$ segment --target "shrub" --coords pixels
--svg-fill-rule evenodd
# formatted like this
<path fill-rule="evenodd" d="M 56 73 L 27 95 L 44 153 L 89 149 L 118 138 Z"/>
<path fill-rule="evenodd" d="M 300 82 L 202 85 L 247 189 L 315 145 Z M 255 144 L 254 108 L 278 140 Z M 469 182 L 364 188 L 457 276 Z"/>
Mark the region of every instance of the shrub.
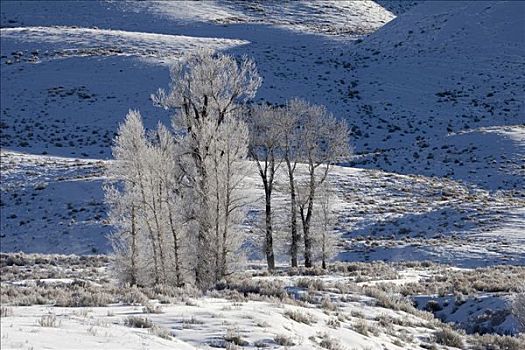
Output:
<path fill-rule="evenodd" d="M 355 322 L 353 326 L 353 329 L 357 332 L 365 336 L 368 336 L 369 328 L 368 323 L 364 320 L 360 320 L 356 322 Z"/>
<path fill-rule="evenodd" d="M 520 325 L 521 329 L 525 332 L 525 284 L 520 292 L 521 293 L 516 294 L 513 300 L 512 305 L 512 310 L 513 314 Z"/>
<path fill-rule="evenodd" d="M 319 344 L 322 348 L 330 350 L 341 350 L 343 349 L 340 343 L 335 339 L 330 337 L 326 334 L 324 334 Z"/>
<path fill-rule="evenodd" d="M 56 315 L 52 314 L 48 315 L 44 315 L 38 320 L 38 324 L 42 327 L 50 327 L 55 328 L 60 326 L 60 321 L 57 321 Z"/>
<path fill-rule="evenodd" d="M 525 349 L 525 335 L 518 337 L 496 335 L 488 334 L 483 335 L 479 335 L 473 336 L 472 341 L 471 340 L 473 350 L 520 350 Z"/>
<path fill-rule="evenodd" d="M 365 317 L 365 316 L 362 311 L 356 310 L 351 310 L 350 314 L 351 314 L 352 317 L 364 319 Z"/>
<path fill-rule="evenodd" d="M 185 319 L 183 320 L 183 324 L 185 325 L 204 324 L 204 321 L 198 319 L 194 316 L 189 317 L 191 318 Z"/>
<path fill-rule="evenodd" d="M 392 293 L 388 293 L 383 290 L 376 287 L 364 287 L 363 290 L 364 294 L 375 299 L 376 299 L 376 305 L 382 307 L 387 308 L 398 311 L 398 310 L 402 311 L 430 320 L 435 317 L 430 313 L 416 309 L 409 299 L 403 297 Z"/>
<path fill-rule="evenodd" d="M 324 282 L 320 279 L 305 278 L 301 278 L 297 280 L 296 285 L 298 287 L 307 289 L 315 291 L 321 291 L 325 289 L 325 287 Z"/>
<path fill-rule="evenodd" d="M 155 305 L 155 306 L 149 302 L 146 302 L 144 305 L 143 309 L 143 313 L 148 313 L 159 314 L 163 313 L 162 307 L 159 305 Z"/>
<path fill-rule="evenodd" d="M 333 303 L 330 297 L 326 296 L 323 300 L 321 304 L 321 307 L 326 310 L 333 311 L 337 310 L 337 305 Z"/>
<path fill-rule="evenodd" d="M 132 288 L 126 288 L 123 292 L 119 298 L 119 301 L 124 304 L 129 305 L 143 305 L 148 302 L 148 297 L 140 290 L 135 286 L 130 287 Z"/>
<path fill-rule="evenodd" d="M 460 334 L 451 328 L 447 327 L 443 327 L 442 329 L 437 331 L 434 335 L 435 342 L 439 344 L 458 348 L 463 349 L 464 345 L 462 337 Z"/>
<path fill-rule="evenodd" d="M 216 285 L 216 289 L 220 291 L 222 290 L 227 291 L 236 291 L 245 297 L 247 297 L 252 294 L 257 294 L 261 296 L 271 297 L 275 297 L 281 300 L 287 299 L 288 295 L 281 281 L 273 280 L 254 280 L 250 278 L 244 278 L 242 279 L 233 279 L 227 282 L 221 282 Z"/>
<path fill-rule="evenodd" d="M 288 310 L 283 314 L 287 317 L 297 322 L 307 324 L 309 325 L 316 322 L 313 316 L 307 313 L 304 313 L 298 310 Z"/>
<path fill-rule="evenodd" d="M 387 329 L 392 327 L 394 323 L 394 318 L 386 314 L 381 314 L 375 317 L 375 321 L 378 321 L 379 325 L 384 328 L 388 328 Z"/>
<path fill-rule="evenodd" d="M 327 326 L 331 327 L 336 329 L 340 327 L 341 323 L 337 318 L 331 318 L 326 321 Z"/>
<path fill-rule="evenodd" d="M 238 329 L 234 328 L 229 328 L 231 329 L 228 329 L 226 334 L 223 339 L 227 342 L 240 346 L 245 346 L 249 344 L 246 340 L 242 339 Z"/>
<path fill-rule="evenodd" d="M 152 322 L 152 321 L 145 317 L 129 316 L 124 320 L 124 324 L 129 327 L 136 328 L 151 328 L 154 326 Z"/>
<path fill-rule="evenodd" d="M 286 335 L 277 335 L 274 337 L 274 341 L 279 345 L 284 346 L 292 346 L 296 345 L 291 337 L 290 337 Z"/>
<path fill-rule="evenodd" d="M 55 306 L 66 307 L 101 307 L 106 306 L 114 301 L 113 296 L 105 292 L 97 290 L 93 290 L 89 289 L 82 290 L 81 287 L 71 289 L 67 289 L 58 294 L 54 303 Z"/>
<path fill-rule="evenodd" d="M 153 326 L 149 328 L 149 333 L 157 336 L 164 339 L 170 340 L 172 335 L 171 336 L 171 332 L 167 329 L 161 326 L 155 325 L 153 325 Z"/>

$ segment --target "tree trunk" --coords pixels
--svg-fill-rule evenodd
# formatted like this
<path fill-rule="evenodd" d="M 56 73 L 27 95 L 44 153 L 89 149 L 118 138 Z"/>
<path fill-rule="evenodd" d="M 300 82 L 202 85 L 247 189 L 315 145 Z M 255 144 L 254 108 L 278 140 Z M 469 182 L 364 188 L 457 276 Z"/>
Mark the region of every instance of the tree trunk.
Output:
<path fill-rule="evenodd" d="M 220 196 L 218 166 L 218 161 L 215 154 L 214 164 L 215 162 L 215 198 L 216 202 L 215 211 L 215 241 L 216 239 L 214 255 L 215 253 L 215 280 L 218 281 L 221 277 L 221 270 L 222 272 L 221 263 L 221 251 L 222 251 L 221 247 L 220 224 Z M 221 243 L 224 244 L 224 242 Z"/>
<path fill-rule="evenodd" d="M 329 211 L 328 207 L 329 203 L 329 199 L 327 198 L 326 201 L 328 202 L 323 202 L 322 209 L 323 218 L 322 237 L 322 269 L 326 269 L 327 264 L 326 263 L 327 258 L 328 258 L 327 233 L 328 229 Z M 326 194 L 327 197 L 329 194 Z"/>
<path fill-rule="evenodd" d="M 310 234 L 310 225 L 311 219 L 313 212 L 313 203 L 315 195 L 315 171 L 313 167 L 311 167 L 310 172 L 309 195 L 308 194 L 307 211 L 305 216 L 303 210 L 301 214 L 303 225 L 303 231 L 305 247 L 304 255 L 305 263 L 305 267 L 309 268 L 313 266 L 312 257 L 312 242 Z"/>
<path fill-rule="evenodd" d="M 224 225 L 222 241 L 222 250 L 221 273 L 221 277 L 225 276 L 227 272 L 227 258 L 228 250 L 227 243 L 229 232 L 230 209 L 231 199 L 231 193 L 232 189 L 231 180 L 232 175 L 231 172 L 231 166 L 229 152 L 227 154 L 227 176 L 225 189 L 224 208 Z"/>
<path fill-rule="evenodd" d="M 194 160 L 201 180 L 198 183 L 199 189 L 200 209 L 200 214 L 198 218 L 197 251 L 197 262 L 195 270 L 195 281 L 197 286 L 202 289 L 207 289 L 212 282 L 210 279 L 211 275 L 210 266 L 210 249 L 208 237 L 211 230 L 209 219 L 209 207 L 207 185 L 207 173 L 203 163 L 201 155 L 198 152 L 194 154 Z"/>
<path fill-rule="evenodd" d="M 297 259 L 298 252 L 299 236 L 297 228 L 297 205 L 295 185 L 294 176 L 294 167 L 292 167 L 290 160 L 286 159 L 287 166 L 288 170 L 289 180 L 290 193 L 291 227 L 291 238 L 292 238 L 290 251 L 291 257 L 291 267 L 298 267 L 298 257 Z"/>
<path fill-rule="evenodd" d="M 159 243 L 160 262 L 160 266 L 162 270 L 162 282 L 165 283 L 166 281 L 166 277 L 165 260 L 163 248 L 164 244 L 163 237 L 158 216 L 161 208 L 157 208 L 156 198 L 152 189 L 152 207 L 153 205 L 152 211 L 154 218 L 156 229 L 157 235 L 157 239 Z M 159 201 L 162 197 L 161 196 L 162 190 L 161 185 L 159 185 Z"/>
<path fill-rule="evenodd" d="M 130 283 L 132 286 L 137 284 L 137 271 L 136 262 L 137 256 L 136 258 L 137 253 L 136 230 L 135 207 L 134 203 L 132 203 L 131 208 L 131 234 L 132 238 L 131 255 L 131 278 Z"/>
<path fill-rule="evenodd" d="M 138 176 L 139 174 L 139 181 L 142 199 L 143 210 L 146 215 L 146 220 L 145 220 L 149 235 L 151 240 L 153 252 L 154 266 L 154 284 L 158 284 L 160 282 L 159 271 L 157 251 L 157 245 L 154 233 L 150 223 L 147 217 L 147 204 L 143 181 L 141 172 L 139 171 Z"/>
<path fill-rule="evenodd" d="M 265 250 L 266 254 L 268 268 L 270 271 L 275 269 L 275 261 L 273 247 L 273 235 L 272 218 L 271 197 L 272 189 L 272 185 L 265 181 L 264 188 L 265 186 L 265 222 L 266 234 L 265 238 L 266 240 L 265 244 L 266 244 Z"/>
<path fill-rule="evenodd" d="M 168 208 L 168 213 L 169 221 L 174 243 L 174 250 L 175 268 L 176 282 L 177 286 L 183 286 L 182 279 L 180 262 L 179 251 L 178 236 L 174 224 L 171 208 L 169 203 L 166 203 Z"/>

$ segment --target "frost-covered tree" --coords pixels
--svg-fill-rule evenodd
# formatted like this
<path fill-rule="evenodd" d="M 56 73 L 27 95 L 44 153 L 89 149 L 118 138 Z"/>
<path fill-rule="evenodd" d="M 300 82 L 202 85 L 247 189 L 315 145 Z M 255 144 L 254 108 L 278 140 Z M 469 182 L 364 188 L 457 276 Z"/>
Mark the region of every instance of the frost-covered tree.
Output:
<path fill-rule="evenodd" d="M 115 230 L 112 236 L 112 241 L 116 257 L 117 271 L 127 283 L 137 284 L 143 271 L 140 266 L 147 266 L 148 256 L 147 249 L 143 249 L 146 241 L 153 250 L 154 261 L 152 274 L 155 281 L 160 281 L 159 263 L 157 259 L 155 235 L 150 225 L 146 225 L 143 219 L 145 215 L 146 183 L 147 171 L 144 161 L 148 148 L 145 132 L 139 111 L 130 111 L 127 116 L 125 122 L 120 126 L 113 150 L 115 161 L 111 163 L 108 169 L 108 176 L 111 182 L 106 185 L 106 201 L 109 205 L 109 222 L 114 225 Z M 117 179 L 120 183 L 114 183 Z M 144 231 L 147 226 L 148 232 Z"/>
<path fill-rule="evenodd" d="M 333 230 L 336 221 L 336 217 L 334 211 L 334 203 L 337 197 L 328 181 L 325 181 L 319 188 L 317 191 L 315 204 L 317 215 L 314 216 L 313 228 L 314 254 L 317 259 L 321 260 L 321 265 L 323 269 L 326 269 L 328 261 L 335 256 L 337 240 Z"/>
<path fill-rule="evenodd" d="M 185 245 L 187 233 L 184 225 L 185 203 L 188 199 L 184 176 L 179 164 L 181 151 L 172 134 L 165 126 L 159 123 L 156 131 L 152 136 L 149 156 L 147 161 L 152 173 L 154 188 L 153 199 L 156 199 L 152 207 L 157 211 L 158 231 L 160 238 L 159 242 L 166 245 L 165 249 L 159 250 L 159 254 L 164 257 L 164 267 L 169 271 L 165 281 L 180 286 L 185 283 L 186 263 L 187 259 Z"/>
<path fill-rule="evenodd" d="M 299 232 L 297 218 L 298 211 L 296 182 L 295 175 L 298 161 L 299 161 L 301 152 L 299 131 L 300 129 L 299 125 L 301 110 L 301 105 L 300 100 L 294 99 L 289 101 L 279 114 L 280 117 L 277 122 L 278 127 L 282 134 L 280 147 L 282 148 L 281 154 L 286 166 L 288 181 L 288 187 L 290 198 L 290 204 L 289 208 L 290 216 L 290 234 L 291 238 L 290 245 L 291 267 L 298 267 L 298 255 L 300 240 L 301 236 Z"/>
<path fill-rule="evenodd" d="M 516 294 L 512 302 L 512 310 L 513 314 L 518 322 L 522 332 L 525 332 L 525 284 L 523 284 L 519 293 Z"/>
<path fill-rule="evenodd" d="M 348 158 L 350 154 L 348 127 L 344 121 L 339 121 L 322 106 L 314 105 L 302 100 L 294 100 L 294 110 L 299 119 L 298 143 L 301 151 L 298 159 L 307 164 L 307 180 L 300 186 L 304 187 L 298 191 L 301 195 L 298 204 L 302 227 L 304 243 L 304 259 L 306 267 L 312 267 L 313 263 L 312 259 L 313 241 L 311 234 L 311 223 L 314 211 L 314 205 L 317 190 L 325 181 L 333 164 Z"/>
<path fill-rule="evenodd" d="M 265 233 L 264 248 L 268 269 L 272 271 L 275 267 L 273 228 L 273 219 L 272 196 L 274 188 L 275 174 L 281 162 L 280 153 L 283 134 L 279 126 L 278 120 L 282 115 L 281 111 L 269 105 L 258 105 L 252 107 L 246 115 L 246 119 L 250 132 L 249 155 L 256 163 L 259 175 L 263 183 L 265 204 L 265 220 L 264 229 Z"/>
<path fill-rule="evenodd" d="M 301 236 L 299 230 L 298 215 L 300 218 L 304 241 L 304 249 L 305 265 L 309 268 L 312 264 L 312 249 L 313 239 L 310 234 L 317 188 L 323 185 L 332 165 L 336 162 L 347 158 L 349 154 L 348 131 L 346 124 L 337 120 L 321 106 L 312 105 L 301 99 L 292 99 L 283 107 L 275 107 L 267 105 L 253 107 L 247 121 L 250 129 L 250 155 L 256 162 L 265 192 L 266 241 L 265 243 L 268 265 L 270 269 L 274 267 L 273 242 L 272 196 L 276 171 L 282 161 L 286 166 L 287 183 L 290 197 L 287 203 L 289 214 L 290 246 L 291 265 L 295 268 L 298 264 L 298 255 Z M 299 163 L 306 163 L 308 169 L 306 181 L 297 181 L 297 167 Z M 324 261 L 329 257 L 327 249 Z M 325 243 L 329 244 L 327 235 Z"/>
<path fill-rule="evenodd" d="M 194 245 L 196 256 L 196 262 L 193 269 L 196 284 L 205 289 L 217 279 L 217 255 L 212 237 L 216 237 L 217 231 L 214 227 L 218 220 L 214 215 L 213 198 L 217 199 L 213 192 L 213 169 L 216 163 L 222 162 L 225 155 L 221 149 L 214 146 L 223 125 L 228 118 L 234 118 L 236 113 L 249 99 L 253 98 L 261 82 L 253 61 L 244 58 L 239 62 L 231 56 L 214 53 L 208 50 L 202 50 L 194 54 L 185 55 L 171 70 L 171 89 L 168 93 L 161 89 L 152 98 L 156 104 L 174 112 L 173 123 L 179 144 L 184 148 L 185 159 L 181 161 L 182 169 L 192 190 L 193 208 L 188 216 L 196 223 L 196 235 Z M 221 152 L 217 160 L 217 151 Z"/>
<path fill-rule="evenodd" d="M 240 253 L 239 248 L 242 240 L 239 228 L 244 218 L 244 212 L 245 198 L 241 192 L 243 181 L 246 175 L 246 162 L 248 139 L 248 130 L 244 122 L 232 116 L 227 116 L 216 130 L 212 122 L 210 130 L 215 136 L 208 146 L 210 155 L 207 159 L 206 167 L 210 169 L 208 189 L 211 195 L 209 199 L 210 205 L 210 217 L 212 224 L 212 236 L 209 240 L 213 242 L 215 263 L 215 279 L 218 280 L 227 275 L 231 270 L 230 265 Z"/>
<path fill-rule="evenodd" d="M 111 239 L 115 251 L 117 271 L 122 281 L 141 285 L 165 283 L 180 285 L 184 284 L 184 258 L 186 254 L 181 243 L 184 239 L 185 230 L 181 223 L 181 209 L 183 205 L 181 173 L 177 164 L 177 152 L 173 137 L 169 131 L 161 125 L 147 137 L 139 112 L 130 111 L 124 123 L 120 126 L 113 150 L 114 160 L 108 167 L 109 182 L 106 186 L 106 201 L 110 209 L 108 218 L 114 229 Z"/>

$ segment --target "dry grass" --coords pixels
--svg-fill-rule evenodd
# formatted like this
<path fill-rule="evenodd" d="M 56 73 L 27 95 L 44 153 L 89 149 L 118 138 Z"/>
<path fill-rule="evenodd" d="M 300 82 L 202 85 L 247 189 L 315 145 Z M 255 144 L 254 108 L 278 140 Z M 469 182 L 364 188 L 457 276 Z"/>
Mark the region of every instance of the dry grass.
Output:
<path fill-rule="evenodd" d="M 319 343 L 319 347 L 320 346 L 325 349 L 330 350 L 343 350 L 343 348 L 340 342 L 336 339 L 331 337 L 327 334 L 323 334 Z"/>
<path fill-rule="evenodd" d="M 368 336 L 369 334 L 369 326 L 367 321 L 361 319 L 354 323 L 352 328 L 357 332 L 365 336 Z"/>
<path fill-rule="evenodd" d="M 487 334 L 483 335 L 477 335 L 471 336 L 469 342 L 473 350 L 521 350 L 525 349 L 525 334 L 516 337 Z"/>
<path fill-rule="evenodd" d="M 170 340 L 172 336 L 171 331 L 161 326 L 155 325 L 153 325 L 153 326 L 149 328 L 149 333 L 157 336 L 164 339 Z"/>
<path fill-rule="evenodd" d="M 50 315 L 44 315 L 38 320 L 38 324 L 42 327 L 46 327 L 55 328 L 60 327 L 61 323 L 61 322 L 57 320 L 56 315 L 52 314 L 48 314 Z"/>
<path fill-rule="evenodd" d="M 297 310 L 287 310 L 283 315 L 297 322 L 302 323 L 309 325 L 314 323 L 316 322 L 315 318 L 311 314 Z"/>
<path fill-rule="evenodd" d="M 152 328 L 154 325 L 151 320 L 145 317 L 132 316 L 128 316 L 124 321 L 124 325 L 134 328 Z"/>
<path fill-rule="evenodd" d="M 0 308 L 0 317 L 7 317 L 12 316 L 14 312 L 12 307 L 2 306 Z"/>
<path fill-rule="evenodd" d="M 290 346 L 294 346 L 296 345 L 292 338 L 286 335 L 279 334 L 281 335 L 276 335 L 274 338 L 275 343 L 276 343 L 279 345 L 288 347 Z"/>
<path fill-rule="evenodd" d="M 444 327 L 439 330 L 434 334 L 434 338 L 435 342 L 439 344 L 457 348 L 462 349 L 464 348 L 463 336 L 461 334 L 449 327 Z"/>

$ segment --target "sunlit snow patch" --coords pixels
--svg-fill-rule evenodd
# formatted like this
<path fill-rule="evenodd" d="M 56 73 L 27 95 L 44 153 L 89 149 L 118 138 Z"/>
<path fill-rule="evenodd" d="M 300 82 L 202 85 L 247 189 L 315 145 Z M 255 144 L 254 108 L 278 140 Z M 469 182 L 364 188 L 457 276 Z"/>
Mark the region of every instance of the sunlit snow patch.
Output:
<path fill-rule="evenodd" d="M 202 48 L 217 49 L 224 49 L 249 43 L 247 41 L 230 39 L 206 38 L 150 33 L 100 29 L 55 26 L 51 27 L 35 27 L 1 28 L 2 39 L 11 39 L 18 42 L 24 42 L 43 43 L 45 52 L 41 55 L 35 50 L 30 58 L 35 61 L 45 58 L 56 58 L 76 56 L 133 56 L 150 59 L 156 62 L 176 59 L 185 52 Z M 2 43 L 3 51 L 8 47 L 10 43 Z M 18 58 L 14 57 L 10 63 L 14 63 Z"/>

